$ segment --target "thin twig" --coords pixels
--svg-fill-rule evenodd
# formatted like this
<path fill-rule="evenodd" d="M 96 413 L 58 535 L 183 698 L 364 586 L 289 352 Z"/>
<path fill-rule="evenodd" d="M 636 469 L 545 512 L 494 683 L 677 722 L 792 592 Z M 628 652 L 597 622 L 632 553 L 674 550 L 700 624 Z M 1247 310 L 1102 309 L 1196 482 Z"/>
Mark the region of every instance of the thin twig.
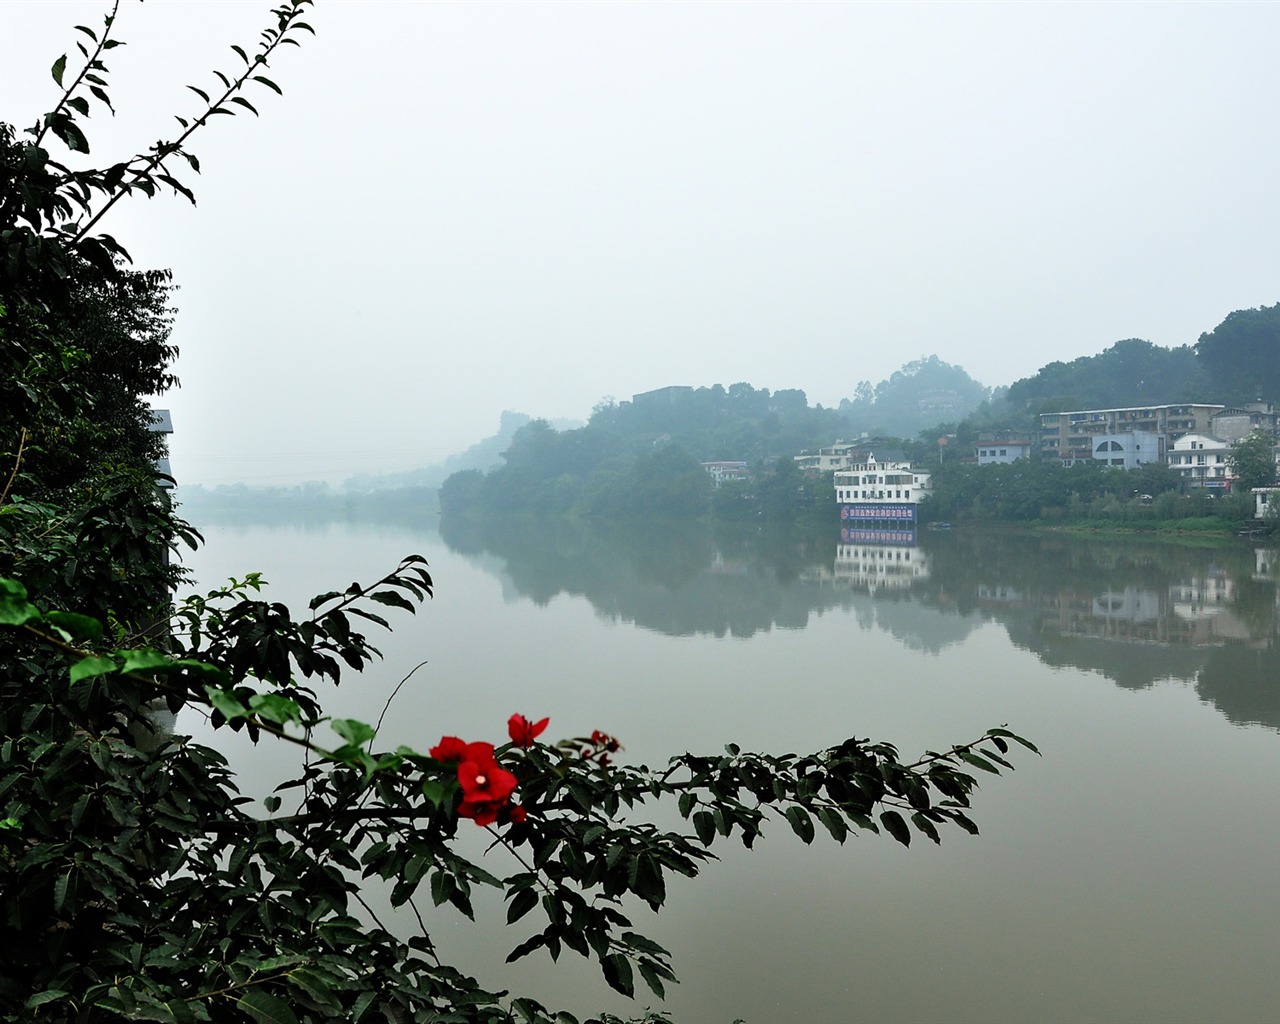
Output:
<path fill-rule="evenodd" d="M 25 445 L 28 436 L 28 432 L 27 428 L 23 427 L 20 434 L 18 449 L 16 454 L 14 467 L 10 475 L 2 493 L 0 493 L 0 504 L 2 504 L 8 496 L 13 485 L 19 473 L 22 462 Z"/>
<path fill-rule="evenodd" d="M 374 727 L 375 734 L 380 731 L 385 716 L 398 693 L 416 671 L 426 665 L 429 661 L 425 660 L 413 667 L 410 671 L 396 686 L 387 699 Z"/>

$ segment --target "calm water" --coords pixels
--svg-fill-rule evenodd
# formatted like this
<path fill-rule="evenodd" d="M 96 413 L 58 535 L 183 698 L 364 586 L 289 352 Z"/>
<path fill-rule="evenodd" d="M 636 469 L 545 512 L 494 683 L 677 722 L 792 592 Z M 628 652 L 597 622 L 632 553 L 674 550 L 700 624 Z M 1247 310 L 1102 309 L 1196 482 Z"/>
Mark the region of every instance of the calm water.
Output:
<path fill-rule="evenodd" d="M 755 748 L 813 751 L 851 735 L 895 742 L 907 754 L 969 739 L 1001 723 L 1035 740 L 1045 756 L 1018 756 L 1016 774 L 984 783 L 973 814 L 983 833 L 905 849 L 877 836 L 804 848 L 780 822 L 753 854 L 733 848 L 698 881 L 674 883 L 667 911 L 637 914 L 637 926 L 672 949 L 680 978 L 665 1007 L 684 1024 L 851 1021 L 1275 1021 L 1280 991 L 1274 956 L 1280 928 L 1280 680 L 1275 553 L 1242 545 L 1215 549 L 959 531 L 922 534 L 917 547 L 802 537 L 629 527 L 586 531 L 559 525 L 456 526 L 428 524 L 202 525 L 209 544 L 190 562 L 202 586 L 261 569 L 277 597 L 300 609 L 312 594 L 375 578 L 410 551 L 429 558 L 437 598 L 381 644 L 387 659 L 367 678 L 352 677 L 329 702 L 334 713 L 375 720 L 396 683 L 426 659 L 397 697 L 382 738 L 423 748 L 445 733 L 501 741 L 510 713 L 552 717 L 551 734 L 576 735 L 599 727 L 622 738 L 629 759 L 652 764 L 683 750 L 714 752 L 731 740 Z M 619 1000 L 571 953 L 556 966 L 536 956 L 511 969 L 501 959 L 528 931 L 502 928 L 499 907 L 481 928 L 439 922 L 442 952 L 495 988 L 503 985 L 575 1011 L 636 1012 L 653 999 Z M 254 793 L 293 756 L 235 748 Z M 491 871 L 515 870 L 494 854 Z"/>

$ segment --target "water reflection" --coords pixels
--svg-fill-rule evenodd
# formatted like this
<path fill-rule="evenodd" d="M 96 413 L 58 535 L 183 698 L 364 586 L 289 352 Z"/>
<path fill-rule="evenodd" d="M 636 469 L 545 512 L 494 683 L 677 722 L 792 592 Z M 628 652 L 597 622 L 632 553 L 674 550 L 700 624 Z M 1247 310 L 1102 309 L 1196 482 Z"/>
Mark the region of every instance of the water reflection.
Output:
<path fill-rule="evenodd" d="M 937 653 L 990 621 L 1003 626 L 1014 645 L 1034 653 L 1047 665 L 1100 673 L 1122 688 L 1141 689 L 1168 678 L 1193 682 L 1200 697 L 1238 724 L 1259 723 L 1280 730 L 1280 647 L 1277 643 L 1277 579 L 1280 551 L 1234 543 L 1205 547 L 1129 537 L 1119 539 L 964 530 L 931 532 L 845 530 L 822 534 L 758 528 L 722 529 L 672 524 L 495 523 L 444 519 L 440 536 L 451 548 L 504 579 L 510 597 L 545 604 L 561 593 L 586 597 L 601 617 L 676 636 L 749 637 L 762 630 L 804 628 L 813 616 L 837 610 L 850 614 L 860 629 L 884 629 L 911 649 Z"/>

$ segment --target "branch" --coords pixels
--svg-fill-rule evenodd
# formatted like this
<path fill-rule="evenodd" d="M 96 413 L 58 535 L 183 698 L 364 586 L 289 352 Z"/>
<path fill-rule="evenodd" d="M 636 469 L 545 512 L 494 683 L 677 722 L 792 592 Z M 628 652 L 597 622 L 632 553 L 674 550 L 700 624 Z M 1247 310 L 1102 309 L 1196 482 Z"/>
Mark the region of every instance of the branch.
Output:
<path fill-rule="evenodd" d="M 210 102 L 203 113 L 191 123 L 175 141 L 155 144 L 151 157 L 144 157 L 141 153 L 131 159 L 130 164 L 142 160 L 140 166 L 126 166 L 126 172 L 132 174 L 129 182 L 120 184 L 103 207 L 70 238 L 70 245 L 78 244 L 113 206 L 142 182 L 150 180 L 152 173 L 168 157 L 182 152 L 183 145 L 196 130 L 206 124 L 208 117 L 215 113 L 232 113 L 221 106 L 241 89 L 259 67 L 267 65 L 267 57 L 284 42 L 297 43 L 286 36 L 287 32 L 304 7 L 310 4 L 313 0 L 289 0 L 291 6 L 278 8 L 274 11 L 280 18 L 278 31 L 270 43 L 265 43 L 252 62 L 248 62 L 242 74 L 233 80 L 218 99 Z"/>
<path fill-rule="evenodd" d="M 59 112 L 79 87 L 88 73 L 94 66 L 106 45 L 120 5 L 120 0 L 115 0 L 110 15 L 106 16 L 102 37 L 92 55 L 87 57 L 85 64 L 70 86 L 65 89 L 63 95 L 50 113 L 45 115 L 42 125 L 34 141 L 34 146 L 39 147 L 53 120 L 53 116 Z"/>
<path fill-rule="evenodd" d="M 22 462 L 24 449 L 28 434 L 27 428 L 22 427 L 14 467 L 5 485 L 3 492 L 0 492 L 0 505 L 2 505 L 8 496 L 13 485 L 19 473 Z"/>

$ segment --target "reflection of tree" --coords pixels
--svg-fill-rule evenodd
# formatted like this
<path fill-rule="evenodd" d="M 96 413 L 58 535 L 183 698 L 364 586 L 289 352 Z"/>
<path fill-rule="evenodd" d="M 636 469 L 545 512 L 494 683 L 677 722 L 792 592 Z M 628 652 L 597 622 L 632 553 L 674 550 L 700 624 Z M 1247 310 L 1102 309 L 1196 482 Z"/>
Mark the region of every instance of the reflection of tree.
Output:
<path fill-rule="evenodd" d="M 1198 676 L 1196 688 L 1201 698 L 1213 704 L 1231 721 L 1240 724 L 1261 724 L 1280 729 L 1280 655 L 1280 649 L 1273 643 L 1260 648 L 1242 644 L 1228 644 L 1214 650 Z"/>
<path fill-rule="evenodd" d="M 1197 680 L 1198 691 L 1233 721 L 1280 725 L 1272 684 L 1280 675 L 1274 643 L 1276 588 L 1274 581 L 1257 579 L 1253 549 L 1240 545 L 1197 548 L 1132 537 L 1114 540 L 1058 534 L 1044 536 L 963 530 L 923 534 L 920 545 L 931 571 L 905 588 L 867 593 L 833 581 L 833 559 L 839 538 L 831 532 L 750 527 L 709 529 L 695 524 L 572 523 L 563 521 L 446 519 L 440 525 L 445 543 L 505 578 L 516 592 L 542 604 L 561 593 L 584 596 L 603 617 L 672 635 L 750 636 L 774 628 L 803 628 L 824 609 L 845 610 L 858 630 L 883 629 L 908 648 L 935 653 L 966 638 L 984 619 L 1002 623 L 1014 645 L 1033 652 L 1048 665 L 1097 672 L 1124 688 L 1141 689 L 1165 679 Z"/>
<path fill-rule="evenodd" d="M 522 519 L 496 521 L 443 518 L 440 536 L 452 549 L 473 558 L 497 556 L 503 564 L 501 572 L 518 592 L 541 604 L 560 593 L 585 596 L 602 616 L 677 636 L 700 634 L 747 637 L 774 628 L 804 628 L 814 613 L 833 608 L 856 611 L 859 628 L 883 628 L 911 648 L 934 651 L 963 639 L 980 621 L 948 616 L 949 623 L 939 623 L 938 611 L 918 605 L 902 595 L 873 597 L 828 584 L 834 543 L 828 531 L 812 533 L 790 528 L 718 527 L 714 530 L 695 524 L 578 523 Z"/>
<path fill-rule="evenodd" d="M 1062 534 L 999 536 L 959 532 L 925 537 L 933 572 L 920 597 L 964 608 L 976 603 L 984 614 L 1004 624 L 1014 644 L 1036 653 L 1046 664 L 1098 672 L 1124 688 L 1144 688 L 1166 678 L 1196 679 L 1199 692 L 1233 721 L 1262 723 L 1280 729 L 1275 683 L 1280 674 L 1273 634 L 1276 628 L 1276 586 L 1273 580 L 1257 578 L 1255 551 L 1240 544 L 1194 547 L 1132 537 L 1111 540 Z"/>

